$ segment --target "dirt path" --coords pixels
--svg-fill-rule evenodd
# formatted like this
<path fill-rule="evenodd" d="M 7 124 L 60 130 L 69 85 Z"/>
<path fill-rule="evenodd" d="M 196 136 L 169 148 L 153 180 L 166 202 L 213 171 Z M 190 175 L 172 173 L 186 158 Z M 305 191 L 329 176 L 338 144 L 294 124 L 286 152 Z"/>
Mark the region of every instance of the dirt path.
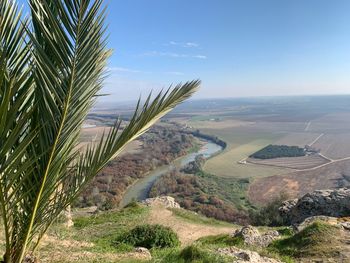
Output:
<path fill-rule="evenodd" d="M 231 227 L 218 226 L 214 226 L 203 224 L 198 224 L 187 221 L 178 217 L 173 214 L 173 212 L 167 209 L 163 206 L 153 206 L 149 218 L 149 223 L 155 224 L 159 224 L 167 226 L 173 229 L 178 235 L 180 239 L 182 246 L 185 246 L 200 238 L 204 236 L 233 233 L 234 229 L 234 225 Z"/>
<path fill-rule="evenodd" d="M 321 134 L 308 145 L 311 146 L 317 142 L 320 138 L 324 136 L 324 133 Z"/>
<path fill-rule="evenodd" d="M 329 159 L 328 157 L 324 157 L 326 156 L 319 154 L 324 158 L 326 158 L 331 161 L 329 161 L 329 162 L 312 168 L 302 169 L 296 169 L 294 170 L 300 172 L 307 171 L 311 171 L 316 170 L 323 167 L 327 166 L 331 164 L 338 163 L 336 162 L 341 162 L 345 161 L 350 160 L 350 157 L 340 158 L 342 159 L 335 159 L 337 160 Z"/>
<path fill-rule="evenodd" d="M 311 120 L 310 122 L 306 123 L 306 127 L 305 127 L 304 131 L 308 131 L 311 124 Z"/>

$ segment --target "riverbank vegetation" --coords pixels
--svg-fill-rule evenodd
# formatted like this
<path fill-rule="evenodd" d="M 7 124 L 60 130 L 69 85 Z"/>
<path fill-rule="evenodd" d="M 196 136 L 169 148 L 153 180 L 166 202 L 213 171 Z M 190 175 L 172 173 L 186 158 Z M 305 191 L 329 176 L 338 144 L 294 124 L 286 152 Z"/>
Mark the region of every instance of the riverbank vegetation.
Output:
<path fill-rule="evenodd" d="M 78 207 L 93 206 L 98 206 L 99 209 L 106 210 L 111 209 L 117 206 L 122 198 L 122 196 L 128 187 L 136 180 L 145 176 L 151 171 L 159 166 L 167 164 L 179 157 L 186 154 L 198 145 L 195 138 L 191 135 L 180 131 L 173 127 L 168 127 L 156 126 L 139 138 L 142 143 L 142 147 L 140 151 L 135 153 L 126 154 L 117 159 L 111 161 L 96 177 L 89 185 L 87 189 L 81 194 L 75 205 Z"/>
<path fill-rule="evenodd" d="M 184 174 L 178 171 L 173 171 L 168 174 L 163 176 L 155 183 L 150 192 L 150 196 L 153 197 L 161 195 L 169 195 L 174 197 L 175 199 L 183 208 L 200 213 L 206 216 L 225 221 L 239 223 L 244 223 L 248 222 L 248 217 L 247 212 L 245 209 L 249 204 L 245 198 L 245 192 L 250 180 L 223 179 L 203 172 L 197 172 L 195 175 L 191 174 Z"/>

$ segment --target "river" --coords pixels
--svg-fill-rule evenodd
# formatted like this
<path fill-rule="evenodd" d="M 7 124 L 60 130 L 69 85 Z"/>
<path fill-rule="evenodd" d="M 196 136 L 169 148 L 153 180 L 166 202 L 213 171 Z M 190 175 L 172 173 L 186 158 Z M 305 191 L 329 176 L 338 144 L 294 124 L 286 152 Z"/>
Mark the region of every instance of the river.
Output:
<path fill-rule="evenodd" d="M 180 168 L 184 166 L 190 162 L 194 161 L 196 156 L 203 155 L 206 159 L 220 152 L 223 148 L 219 145 L 212 142 L 200 139 L 204 143 L 200 149 L 196 152 L 190 153 L 177 159 L 168 165 L 163 165 L 148 173 L 146 177 L 138 180 L 132 185 L 128 188 L 122 199 L 120 203 L 120 207 L 124 207 L 128 204 L 134 199 L 139 200 L 143 200 L 147 198 L 150 190 L 157 179 L 161 176 L 165 174 L 175 168 Z"/>

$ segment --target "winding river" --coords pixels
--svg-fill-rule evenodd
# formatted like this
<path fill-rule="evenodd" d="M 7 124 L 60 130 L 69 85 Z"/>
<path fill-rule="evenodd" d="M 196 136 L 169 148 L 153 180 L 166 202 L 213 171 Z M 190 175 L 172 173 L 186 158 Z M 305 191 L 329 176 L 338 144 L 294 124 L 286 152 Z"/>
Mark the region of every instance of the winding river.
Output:
<path fill-rule="evenodd" d="M 190 162 L 194 161 L 196 156 L 202 155 L 206 158 L 213 156 L 223 150 L 223 147 L 219 145 L 209 141 L 201 139 L 204 144 L 202 146 L 197 152 L 190 153 L 177 159 L 168 165 L 163 165 L 148 173 L 149 174 L 145 177 L 136 181 L 133 185 L 130 186 L 124 195 L 120 203 L 120 207 L 124 207 L 134 199 L 139 200 L 143 200 L 147 198 L 150 191 L 155 181 L 161 176 L 165 174 L 175 168 L 180 168 L 184 166 Z"/>

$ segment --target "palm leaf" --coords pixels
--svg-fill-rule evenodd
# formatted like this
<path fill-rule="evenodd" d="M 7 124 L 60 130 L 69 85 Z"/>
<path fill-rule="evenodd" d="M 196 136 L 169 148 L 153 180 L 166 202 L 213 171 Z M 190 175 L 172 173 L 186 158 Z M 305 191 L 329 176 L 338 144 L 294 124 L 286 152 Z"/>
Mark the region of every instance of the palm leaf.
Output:
<path fill-rule="evenodd" d="M 120 121 L 96 144 L 89 145 L 84 153 L 78 150 L 79 139 L 81 127 L 102 86 L 105 75 L 106 62 L 111 52 L 106 48 L 105 29 L 105 11 L 102 0 L 30 0 L 32 19 L 30 27 L 26 21 L 19 23 L 21 17 L 12 1 L 8 0 L 0 3 L 1 41 L 0 68 L 0 114 L 5 117 L 0 120 L 0 170 L 1 181 L 0 201 L 6 232 L 6 262 L 21 262 L 28 250 L 35 248 L 32 241 L 37 238 L 36 245 L 52 223 L 67 206 L 71 203 L 98 172 L 112 159 L 118 156 L 127 143 L 143 133 L 160 118 L 193 93 L 199 85 L 199 80 L 177 85 L 154 97 L 149 96 L 144 104 L 138 103 L 135 112 L 126 128 L 120 130 Z"/>

